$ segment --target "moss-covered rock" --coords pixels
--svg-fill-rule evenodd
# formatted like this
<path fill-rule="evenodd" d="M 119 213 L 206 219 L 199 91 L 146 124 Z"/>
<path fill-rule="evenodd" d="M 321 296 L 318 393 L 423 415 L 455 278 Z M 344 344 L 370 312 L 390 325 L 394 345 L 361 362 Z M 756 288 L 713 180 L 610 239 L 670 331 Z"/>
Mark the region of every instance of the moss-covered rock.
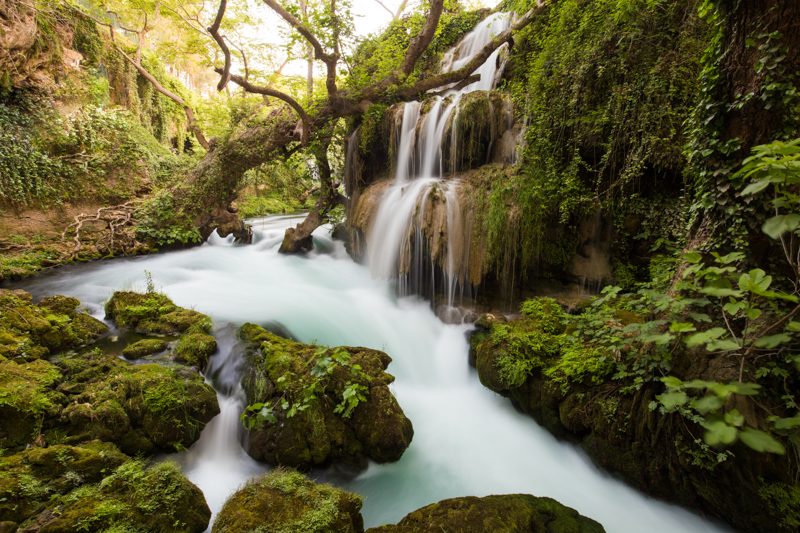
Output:
<path fill-rule="evenodd" d="M 141 334 L 177 335 L 187 332 L 198 332 L 207 333 L 211 327 L 210 319 L 205 315 L 196 311 L 182 308 L 174 304 L 166 295 L 155 292 L 140 293 L 129 291 L 119 291 L 114 293 L 105 306 L 106 318 L 114 321 L 119 327 L 131 329 Z"/>
<path fill-rule="evenodd" d="M 56 496 L 65 494 L 84 484 L 98 482 L 129 459 L 111 444 L 94 441 L 78 446 L 56 445 L 45 448 L 30 448 L 19 453 L 0 458 L 0 517 L 0 521 L 8 521 L 21 522 L 42 510 L 49 500 Z"/>
<path fill-rule="evenodd" d="M 363 522 L 360 512 L 362 502 L 359 496 L 328 485 L 315 483 L 298 472 L 279 468 L 262 477 L 252 481 L 229 498 L 214 522 L 212 533 L 240 533 L 262 531 L 274 533 L 363 533 Z"/>
<path fill-rule="evenodd" d="M 180 338 L 174 352 L 174 357 L 175 361 L 202 369 L 206 367 L 209 357 L 215 353 L 217 349 L 217 343 L 213 336 L 203 333 L 187 333 Z"/>
<path fill-rule="evenodd" d="M 55 533 L 71 533 L 77 531 L 107 531 L 148 532 L 161 531 L 199 533 L 207 529 L 211 514 L 201 491 L 184 477 L 177 465 L 166 461 L 149 467 L 142 461 L 127 461 L 99 483 L 84 485 L 67 494 L 51 500 L 44 511 L 21 524 L 22 528 L 30 527 L 36 531 Z"/>
<path fill-rule="evenodd" d="M 195 442 L 205 424 L 219 412 L 216 394 L 197 372 L 185 367 L 154 364 L 131 365 L 115 357 L 95 351 L 78 356 L 61 357 L 55 361 L 65 377 L 56 390 L 68 396 L 68 404 L 61 413 L 59 421 L 52 424 L 55 429 L 67 429 L 69 442 L 95 438 L 115 442 L 127 453 L 150 452 L 154 449 L 179 450 Z"/>
<path fill-rule="evenodd" d="M 613 352 L 574 329 L 591 322 L 624 335 L 624 326 L 643 319 L 624 309 L 612 308 L 601 312 L 589 307 L 582 316 L 568 318 L 558 306 L 544 299 L 536 299 L 522 304 L 520 317 L 509 321 L 487 316 L 482 318 L 470 342 L 481 383 L 508 397 L 516 408 L 530 415 L 554 434 L 577 442 L 599 465 L 616 473 L 638 488 L 655 496 L 712 513 L 748 531 L 794 531 L 799 520 L 800 492 L 775 489 L 793 484 L 791 462 L 778 455 L 756 453 L 742 445 L 734 448 L 735 458 L 705 445 L 697 436 L 702 434 L 702 428 L 689 426 L 678 414 L 662 414 L 650 408 L 663 389 L 659 382 L 635 382 L 634 378 L 614 377 L 617 367 Z"/>
<path fill-rule="evenodd" d="M 55 296 L 45 299 L 38 305 L 33 304 L 31 295 L 24 291 L 0 289 L 0 356 L 10 359 L 33 360 L 61 351 L 78 348 L 93 342 L 106 333 L 108 328 L 101 322 L 87 314 L 77 311 L 80 302 L 74 298 L 62 296 Z"/>
<path fill-rule="evenodd" d="M 80 354 L 62 354 L 49 362 L 41 359 L 29 362 L 0 361 L 0 412 L 3 422 L 0 426 L 0 448 L 15 449 L 43 438 L 44 442 L 73 444 L 96 439 L 117 443 L 127 454 L 148 453 L 157 449 L 173 451 L 190 445 L 197 440 L 204 425 L 219 412 L 216 394 L 198 373 L 186 367 L 154 364 L 132 365 L 116 357 L 95 350 Z"/>
<path fill-rule="evenodd" d="M 413 438 L 413 428 L 387 386 L 395 379 L 385 371 L 392 358 L 377 350 L 349 347 L 327 348 L 299 343 L 280 337 L 252 324 L 247 324 L 240 329 L 240 336 L 250 343 L 243 383 L 250 406 L 246 409 L 244 421 L 249 430 L 246 450 L 255 458 L 278 464 L 303 468 L 335 461 L 362 463 L 366 457 L 381 463 L 398 460 Z"/>
<path fill-rule="evenodd" d="M 422 531 L 441 531 L 465 533 L 482 533 L 486 532 L 509 533 L 601 533 L 605 531 L 601 525 L 552 499 L 524 494 L 486 496 L 482 498 L 474 497 L 463 497 L 444 500 L 427 506 L 408 514 L 396 525 L 388 525 L 369 529 L 367 533 L 416 533 Z"/>
<path fill-rule="evenodd" d="M 59 369 L 47 361 L 39 359 L 34 361 L 17 363 L 9 360 L 0 361 L 0 425 L 0 448 L 15 448 L 29 443 L 38 435 L 42 428 L 42 421 L 47 418 L 57 416 L 65 400 L 63 395 L 54 390 L 54 386 L 62 379 Z"/>
<path fill-rule="evenodd" d="M 129 359 L 136 359 L 166 351 L 168 344 L 164 339 L 142 339 L 126 346 L 122 352 L 123 356 Z"/>
<path fill-rule="evenodd" d="M 174 350 L 167 356 L 174 361 L 203 370 L 208 362 L 208 358 L 216 352 L 217 348 L 216 340 L 209 334 L 211 330 L 211 321 L 209 317 L 196 311 L 176 306 L 166 295 L 155 292 L 140 293 L 127 291 L 117 291 L 105 305 L 106 317 L 114 321 L 119 327 L 132 330 L 143 335 L 180 336 Z M 164 351 L 166 346 L 156 350 L 156 341 L 149 339 L 130 344 L 123 352 L 126 357 L 137 358 Z"/>

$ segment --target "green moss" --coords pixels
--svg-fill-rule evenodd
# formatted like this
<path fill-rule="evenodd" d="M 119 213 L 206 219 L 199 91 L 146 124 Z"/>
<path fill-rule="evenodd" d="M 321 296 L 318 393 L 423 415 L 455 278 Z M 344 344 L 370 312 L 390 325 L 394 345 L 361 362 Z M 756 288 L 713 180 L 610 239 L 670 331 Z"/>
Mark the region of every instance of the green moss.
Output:
<path fill-rule="evenodd" d="M 135 359 L 162 352 L 166 350 L 168 346 L 168 343 L 162 339 L 143 339 L 127 345 L 123 350 L 122 353 L 126 358 Z"/>
<path fill-rule="evenodd" d="M 0 419 L 4 420 L 0 428 L 0 448 L 15 448 L 29 443 L 42 430 L 42 420 L 48 416 L 56 416 L 63 402 L 63 397 L 51 388 L 61 377 L 59 370 L 53 365 L 42 359 L 20 364 L 3 359 L 0 363 Z"/>
<path fill-rule="evenodd" d="M 100 442 L 90 442 L 79 446 L 52 445 L 46 448 L 30 448 L 16 454 L 0 457 L 0 515 L 5 519 L 20 522 L 35 514 L 41 506 L 57 495 L 64 494 L 86 483 L 94 483 L 99 481 L 128 459 L 114 445 Z"/>
<path fill-rule="evenodd" d="M 525 494 L 511 494 L 482 497 L 463 497 L 444 500 L 424 507 L 408 514 L 396 525 L 388 525 L 369 529 L 370 533 L 414 533 L 420 531 L 457 531 L 463 533 L 482 533 L 487 531 L 507 533 L 543 532 L 574 533 L 601 533 L 605 531 L 600 524 L 588 518 L 550 498 L 541 498 Z"/>
<path fill-rule="evenodd" d="M 180 450 L 195 442 L 205 424 L 219 412 L 215 391 L 197 373 L 182 367 L 172 367 L 156 364 L 131 365 L 117 358 L 94 351 L 79 356 L 63 357 L 56 361 L 65 376 L 59 389 L 69 396 L 70 402 L 60 416 L 68 425 L 71 440 L 99 438 L 119 443 L 125 451 L 132 454 L 142 450 L 129 447 L 142 445 L 146 451 L 153 447 L 168 450 Z"/>
<path fill-rule="evenodd" d="M 242 417 L 244 424 L 251 432 L 247 451 L 256 458 L 290 466 L 306 467 L 331 461 L 361 462 L 366 456 L 380 462 L 397 460 L 408 446 L 413 435 L 413 428 L 387 387 L 395 379 L 384 371 L 391 360 L 384 352 L 362 348 L 339 347 L 328 348 L 300 343 L 279 337 L 253 324 L 245 324 L 240 331 L 240 336 L 251 344 L 247 354 L 248 367 L 242 380 L 249 404 Z"/>
<path fill-rule="evenodd" d="M 216 519 L 212 531 L 216 533 L 262 532 L 279 533 L 359 533 L 363 531 L 363 523 L 360 513 L 362 503 L 360 497 L 329 485 L 316 483 L 296 471 L 278 468 L 266 475 L 249 483 L 228 499 Z"/>
<path fill-rule="evenodd" d="M 131 329 L 143 334 L 175 335 L 186 332 L 197 332 L 207 333 L 211 327 L 211 321 L 207 316 L 196 311 L 182 308 L 175 305 L 166 295 L 156 292 L 140 293 L 128 291 L 119 291 L 114 293 L 105 306 L 106 318 L 113 320 L 118 326 Z"/>
<path fill-rule="evenodd" d="M 600 384 L 605 382 L 613 373 L 616 368 L 615 362 L 608 351 L 601 348 L 589 346 L 579 342 L 571 342 L 564 346 L 561 356 L 556 363 L 545 371 L 545 375 L 561 387 L 564 392 L 568 391 L 571 384 L 585 383 L 590 384 Z"/>
<path fill-rule="evenodd" d="M 54 511 L 43 518 L 45 530 L 56 532 L 89 531 L 119 531 L 132 532 L 167 531 L 199 533 L 205 530 L 210 518 L 210 511 L 200 490 L 185 478 L 176 464 L 169 462 L 163 462 L 149 467 L 142 461 L 128 461 L 120 466 L 110 475 L 93 485 L 85 485 L 50 502 L 47 506 Z"/>
<path fill-rule="evenodd" d="M 73 298 L 59 296 L 46 299 L 39 305 L 34 305 L 31 301 L 30 295 L 21 291 L 11 291 L 0 289 L 0 354 L 7 358 L 34 359 L 59 351 L 77 348 L 93 342 L 107 331 L 106 326 L 87 314 L 75 312 L 79 302 Z"/>
<path fill-rule="evenodd" d="M 769 507 L 771 512 L 775 516 L 782 517 L 780 524 L 785 527 L 787 531 L 796 530 L 800 527 L 800 486 L 781 483 L 764 483 L 759 489 L 759 494 Z"/>
<path fill-rule="evenodd" d="M 178 342 L 175 351 L 175 360 L 182 363 L 202 369 L 207 365 L 209 357 L 215 353 L 217 349 L 217 343 L 213 336 L 203 333 L 189 333 L 182 336 Z"/>

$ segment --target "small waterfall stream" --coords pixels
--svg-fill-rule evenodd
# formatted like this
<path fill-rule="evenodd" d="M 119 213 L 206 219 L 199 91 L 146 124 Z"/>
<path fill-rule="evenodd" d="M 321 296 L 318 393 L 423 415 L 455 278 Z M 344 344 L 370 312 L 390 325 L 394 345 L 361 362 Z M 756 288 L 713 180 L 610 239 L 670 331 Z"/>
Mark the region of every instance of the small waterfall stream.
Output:
<path fill-rule="evenodd" d="M 450 143 L 450 169 L 456 169 L 458 141 L 456 124 L 460 117 L 460 104 L 463 96 L 471 92 L 493 89 L 506 64 L 502 59 L 505 45 L 496 50 L 475 72 L 481 79 L 459 89 L 450 89 L 423 102 L 417 101 L 407 102 L 400 107 L 395 118 L 394 149 L 396 156 L 394 181 L 384 194 L 367 235 L 366 252 L 368 264 L 373 275 L 382 279 L 396 280 L 400 295 L 425 294 L 435 303 L 440 292 L 445 295 L 446 312 L 452 311 L 467 289 L 464 241 L 468 239 L 463 226 L 457 191 L 458 181 L 445 178 L 445 165 L 443 159 L 443 146 L 446 140 Z M 513 21 L 511 13 L 495 13 L 483 20 L 451 50 L 444 55 L 441 69 L 445 72 L 461 68 L 498 34 L 507 29 Z M 425 206 L 436 201 L 445 203 L 446 220 L 442 224 L 445 236 L 433 236 L 424 232 L 426 218 L 433 215 Z M 431 239 L 440 243 L 439 250 L 430 250 Z"/>
<path fill-rule="evenodd" d="M 78 297 L 96 316 L 103 318 L 102 305 L 116 289 L 145 290 L 145 270 L 151 273 L 156 287 L 182 306 L 194 308 L 212 317 L 220 351 L 211 358 L 206 377 L 218 390 L 221 412 L 204 430 L 198 442 L 177 457 L 188 477 L 201 488 L 215 514 L 229 495 L 250 478 L 269 468 L 250 459 L 240 445 L 241 428 L 238 419 L 244 403 L 238 384 L 243 355 L 235 337 L 236 327 L 246 322 L 279 324 L 301 341 L 333 345 L 356 345 L 385 350 L 394 359 L 388 370 L 397 378 L 391 389 L 415 427 L 414 440 L 399 462 L 381 465 L 371 464 L 364 473 L 341 473 L 333 469 L 313 472 L 313 476 L 357 492 L 364 497 L 363 513 L 367 527 L 396 521 L 415 508 L 452 496 L 522 493 L 553 497 L 602 523 L 610 533 L 712 533 L 726 530 L 680 508 L 650 499 L 598 470 L 580 450 L 553 437 L 530 418 L 515 411 L 509 401 L 482 387 L 467 362 L 468 346 L 464 336 L 470 326 L 445 324 L 435 316 L 428 303 L 417 297 L 398 297 L 388 281 L 375 279 L 367 268 L 352 261 L 341 243 L 331 240 L 327 229 L 319 228 L 315 234 L 317 251 L 304 258 L 277 254 L 284 230 L 301 218 L 283 216 L 254 221 L 255 244 L 235 247 L 229 240 L 212 237 L 206 245 L 185 251 L 69 266 L 17 285 L 40 297 L 56 293 Z"/>

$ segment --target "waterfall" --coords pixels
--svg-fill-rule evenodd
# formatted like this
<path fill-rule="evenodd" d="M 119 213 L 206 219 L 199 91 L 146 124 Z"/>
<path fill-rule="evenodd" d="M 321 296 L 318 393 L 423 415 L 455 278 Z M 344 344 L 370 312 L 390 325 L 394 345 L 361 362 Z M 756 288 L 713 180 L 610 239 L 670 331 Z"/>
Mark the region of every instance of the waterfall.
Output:
<path fill-rule="evenodd" d="M 436 305 L 438 295 L 444 293 L 446 308 L 451 311 L 469 288 L 467 280 L 469 251 L 469 241 L 458 197 L 458 181 L 445 175 L 446 168 L 452 173 L 458 168 L 457 125 L 462 118 L 460 108 L 463 96 L 474 91 L 486 91 L 494 88 L 504 68 L 504 45 L 496 50 L 474 73 L 480 75 L 480 79 L 461 88 L 450 87 L 425 101 L 406 102 L 395 111 L 393 136 L 394 180 L 385 190 L 366 235 L 366 259 L 372 273 L 377 278 L 395 280 L 400 294 L 424 294 Z M 442 73 L 462 67 L 483 49 L 494 37 L 508 28 L 512 22 L 512 13 L 495 13 L 483 20 L 454 47 L 445 54 L 441 66 Z M 446 164 L 443 155 L 446 141 L 451 149 Z"/>

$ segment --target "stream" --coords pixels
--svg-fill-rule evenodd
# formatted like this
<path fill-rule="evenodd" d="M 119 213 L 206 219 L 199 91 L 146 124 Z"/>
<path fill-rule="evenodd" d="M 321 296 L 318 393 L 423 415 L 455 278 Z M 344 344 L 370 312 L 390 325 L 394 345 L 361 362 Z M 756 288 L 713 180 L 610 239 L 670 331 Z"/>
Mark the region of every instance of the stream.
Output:
<path fill-rule="evenodd" d="M 116 289 L 145 290 L 147 271 L 158 289 L 179 305 L 211 315 L 221 350 L 212 358 L 206 376 L 218 391 L 221 413 L 206 426 L 199 441 L 186 452 L 172 456 L 203 491 L 212 511 L 217 513 L 228 496 L 250 478 L 269 469 L 249 458 L 241 447 L 239 417 L 244 402 L 238 383 L 242 353 L 235 338 L 236 327 L 247 321 L 280 327 L 301 341 L 332 345 L 359 345 L 384 350 L 394 358 L 388 370 L 397 378 L 391 389 L 414 426 L 414 440 L 399 462 L 383 465 L 371 464 L 364 472 L 316 471 L 312 475 L 363 495 L 366 527 L 397 521 L 415 508 L 449 497 L 522 492 L 551 497 L 602 523 L 609 532 L 703 532 L 727 530 L 679 507 L 655 501 L 598 470 L 578 448 L 556 439 L 531 419 L 515 411 L 508 400 L 482 387 L 467 361 L 469 325 L 447 325 L 438 319 L 426 301 L 414 296 L 398 298 L 395 283 L 373 278 L 368 268 L 351 261 L 340 242 L 332 241 L 325 227 L 315 233 L 316 251 L 304 257 L 277 254 L 285 228 L 298 222 L 298 216 L 275 216 L 252 221 L 255 239 L 253 245 L 235 246 L 231 241 L 212 236 L 208 243 L 192 249 L 130 259 L 118 259 L 63 268 L 15 285 L 40 297 L 56 293 L 77 297 L 96 317 L 103 318 L 103 304 Z"/>

